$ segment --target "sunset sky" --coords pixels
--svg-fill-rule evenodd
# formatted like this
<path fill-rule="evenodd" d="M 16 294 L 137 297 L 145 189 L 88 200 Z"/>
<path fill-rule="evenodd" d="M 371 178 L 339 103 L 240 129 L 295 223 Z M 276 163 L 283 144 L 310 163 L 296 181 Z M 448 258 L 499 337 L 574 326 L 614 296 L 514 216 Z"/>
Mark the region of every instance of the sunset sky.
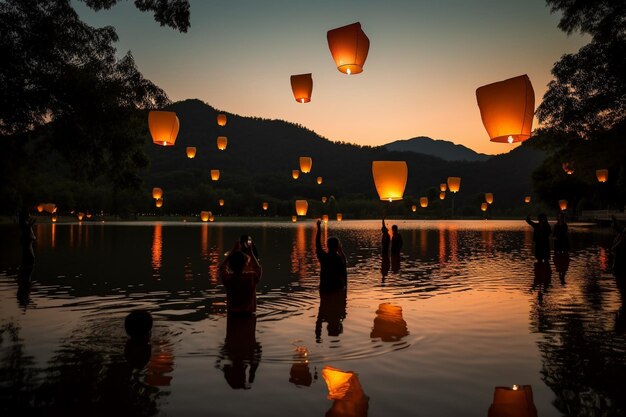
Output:
<path fill-rule="evenodd" d="M 576 51 L 589 40 L 578 35 L 568 36 L 557 28 L 559 15 L 551 15 L 543 0 L 365 1 L 245 1 L 234 0 L 229 2 L 191 1 L 191 28 L 186 34 L 158 25 L 151 14 L 138 11 L 131 2 L 123 2 L 109 11 L 93 12 L 80 3 L 75 4 L 83 19 L 93 26 L 113 25 L 119 34 L 118 52 L 122 54 L 131 51 L 141 72 L 166 91 L 173 101 L 196 97 L 219 109 L 242 115 L 285 120 L 301 124 L 332 140 L 368 145 L 381 145 L 395 140 L 423 136 L 453 141 L 483 153 L 496 154 L 510 151 L 512 145 L 491 142 L 481 123 L 474 90 L 482 85 L 527 73 L 534 87 L 537 106 L 551 77 L 550 70 L 562 54 Z M 348 76 L 337 71 L 327 45 L 326 31 L 358 21 L 370 40 L 370 51 L 362 74 Z M 296 104 L 290 88 L 290 74 L 313 73 L 314 88 L 311 103 Z"/>

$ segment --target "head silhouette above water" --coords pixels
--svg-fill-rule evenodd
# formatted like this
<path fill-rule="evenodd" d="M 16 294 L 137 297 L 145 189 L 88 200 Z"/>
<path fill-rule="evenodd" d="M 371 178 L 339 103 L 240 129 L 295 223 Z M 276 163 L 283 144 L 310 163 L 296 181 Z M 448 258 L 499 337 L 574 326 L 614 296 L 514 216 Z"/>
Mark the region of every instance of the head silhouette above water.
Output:
<path fill-rule="evenodd" d="M 153 324 L 153 319 L 150 313 L 145 310 L 134 310 L 126 316 L 124 325 L 127 334 L 131 339 L 136 340 L 148 339 L 150 335 Z"/>
<path fill-rule="evenodd" d="M 338 238 L 334 237 L 331 237 L 327 239 L 327 245 L 329 253 L 337 253 L 340 243 Z"/>
<path fill-rule="evenodd" d="M 245 266 L 246 260 L 244 253 L 239 251 L 232 253 L 229 257 L 228 262 L 228 266 L 231 271 L 236 274 L 241 274 Z"/>
<path fill-rule="evenodd" d="M 392 227 L 392 231 L 393 233 L 397 233 L 398 231 L 398 227 L 397 225 L 393 225 Z"/>
<path fill-rule="evenodd" d="M 538 219 L 540 223 L 546 223 L 548 222 L 547 215 L 544 213 L 542 213 L 538 215 Z"/>

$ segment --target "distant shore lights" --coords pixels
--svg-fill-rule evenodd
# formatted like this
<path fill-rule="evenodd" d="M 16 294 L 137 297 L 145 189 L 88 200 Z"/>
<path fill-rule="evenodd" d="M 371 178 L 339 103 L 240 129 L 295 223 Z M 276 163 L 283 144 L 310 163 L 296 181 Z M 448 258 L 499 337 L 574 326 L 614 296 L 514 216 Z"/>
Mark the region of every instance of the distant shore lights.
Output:
<path fill-rule="evenodd" d="M 310 102 L 311 98 L 313 85 L 312 74 L 308 72 L 308 74 L 291 75 L 290 80 L 292 89 L 295 99 L 299 103 L 306 103 Z"/>
<path fill-rule="evenodd" d="M 334 29 L 327 32 L 327 39 L 329 48 L 338 70 L 348 75 L 361 73 L 368 54 L 370 43 L 369 39 L 363 31 L 360 22 L 357 22 L 352 24 Z"/>
<path fill-rule="evenodd" d="M 408 174 L 408 167 L 406 161 L 372 161 L 372 172 L 375 186 L 381 200 L 390 202 L 403 199 L 403 195 L 406 185 Z"/>
<path fill-rule="evenodd" d="M 150 111 L 148 118 L 149 130 L 154 143 L 161 146 L 174 146 L 180 126 L 179 120 L 175 112 L 161 111 Z"/>

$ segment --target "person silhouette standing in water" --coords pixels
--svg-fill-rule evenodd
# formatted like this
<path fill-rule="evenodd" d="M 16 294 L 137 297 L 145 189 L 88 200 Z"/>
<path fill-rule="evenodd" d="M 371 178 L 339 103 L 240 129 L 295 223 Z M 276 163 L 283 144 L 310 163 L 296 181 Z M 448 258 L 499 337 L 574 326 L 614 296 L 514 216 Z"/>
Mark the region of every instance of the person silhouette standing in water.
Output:
<path fill-rule="evenodd" d="M 20 213 L 19 218 L 19 225 L 21 237 L 22 255 L 22 268 L 32 268 L 35 261 L 35 256 L 33 247 L 33 243 L 37 240 L 32 227 L 35 222 L 35 218 L 31 217 L 27 210 L 23 209 Z"/>
<path fill-rule="evenodd" d="M 251 249 L 248 254 L 243 252 L 240 242 L 236 241 L 233 248 L 227 255 L 218 267 L 220 279 L 225 286 L 227 298 L 227 314 L 244 315 L 254 314 L 256 311 L 256 286 L 260 280 L 262 273 L 262 269 L 254 253 Z"/>
<path fill-rule="evenodd" d="M 569 267 L 569 253 L 570 247 L 568 231 L 568 227 L 565 220 L 565 216 L 562 212 L 557 215 L 557 222 L 554 226 L 553 230 L 554 244 L 554 263 L 560 279 L 561 283 L 565 284 L 565 275 Z"/>
<path fill-rule="evenodd" d="M 531 221 L 530 216 L 526 217 L 526 221 L 533 229 L 533 240 L 535 243 L 535 257 L 538 263 L 549 263 L 550 249 L 549 239 L 551 232 L 551 228 L 548 222 L 547 217 L 543 212 L 538 217 L 538 222 Z"/>
<path fill-rule="evenodd" d="M 385 224 L 385 220 L 383 216 L 382 220 L 381 237 L 381 253 L 383 257 L 388 257 L 389 255 L 390 244 L 391 238 L 389 234 L 389 232 Z"/>
<path fill-rule="evenodd" d="M 402 237 L 398 231 L 398 226 L 393 224 L 392 228 L 391 245 L 391 268 L 394 273 L 398 272 L 400 268 L 400 256 L 403 245 Z"/>
<path fill-rule="evenodd" d="M 345 291 L 347 288 L 347 264 L 345 255 L 343 252 L 339 239 L 335 237 L 331 237 L 327 239 L 327 251 L 324 250 L 321 243 L 321 220 L 317 220 L 316 247 L 316 253 L 320 266 L 320 281 L 319 288 L 320 292 Z"/>

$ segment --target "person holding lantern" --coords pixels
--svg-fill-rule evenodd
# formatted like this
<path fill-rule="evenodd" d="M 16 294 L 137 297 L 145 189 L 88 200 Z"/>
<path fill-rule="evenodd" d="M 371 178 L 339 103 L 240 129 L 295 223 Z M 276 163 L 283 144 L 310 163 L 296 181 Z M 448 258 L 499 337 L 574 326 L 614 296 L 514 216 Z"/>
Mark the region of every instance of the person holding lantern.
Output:
<path fill-rule="evenodd" d="M 248 254 L 244 253 L 241 245 L 238 239 L 232 249 L 218 267 L 220 279 L 226 288 L 227 300 L 227 310 L 228 314 L 242 315 L 254 314 L 256 311 L 256 287 L 262 275 L 262 269 L 252 249 Z"/>
<path fill-rule="evenodd" d="M 533 240 L 535 243 L 535 257 L 538 263 L 548 263 L 550 255 L 550 247 L 549 238 L 551 234 L 551 228 L 548 222 L 546 214 L 542 213 L 538 215 L 538 222 L 531 221 L 530 216 L 526 217 L 526 222 L 534 229 Z"/>
<path fill-rule="evenodd" d="M 320 266 L 320 283 L 319 288 L 320 292 L 327 292 L 338 291 L 347 289 L 347 264 L 345 255 L 343 252 L 339 239 L 335 237 L 331 237 L 327 239 L 327 251 L 324 250 L 321 244 L 321 220 L 317 219 L 316 247 L 316 253 Z"/>

